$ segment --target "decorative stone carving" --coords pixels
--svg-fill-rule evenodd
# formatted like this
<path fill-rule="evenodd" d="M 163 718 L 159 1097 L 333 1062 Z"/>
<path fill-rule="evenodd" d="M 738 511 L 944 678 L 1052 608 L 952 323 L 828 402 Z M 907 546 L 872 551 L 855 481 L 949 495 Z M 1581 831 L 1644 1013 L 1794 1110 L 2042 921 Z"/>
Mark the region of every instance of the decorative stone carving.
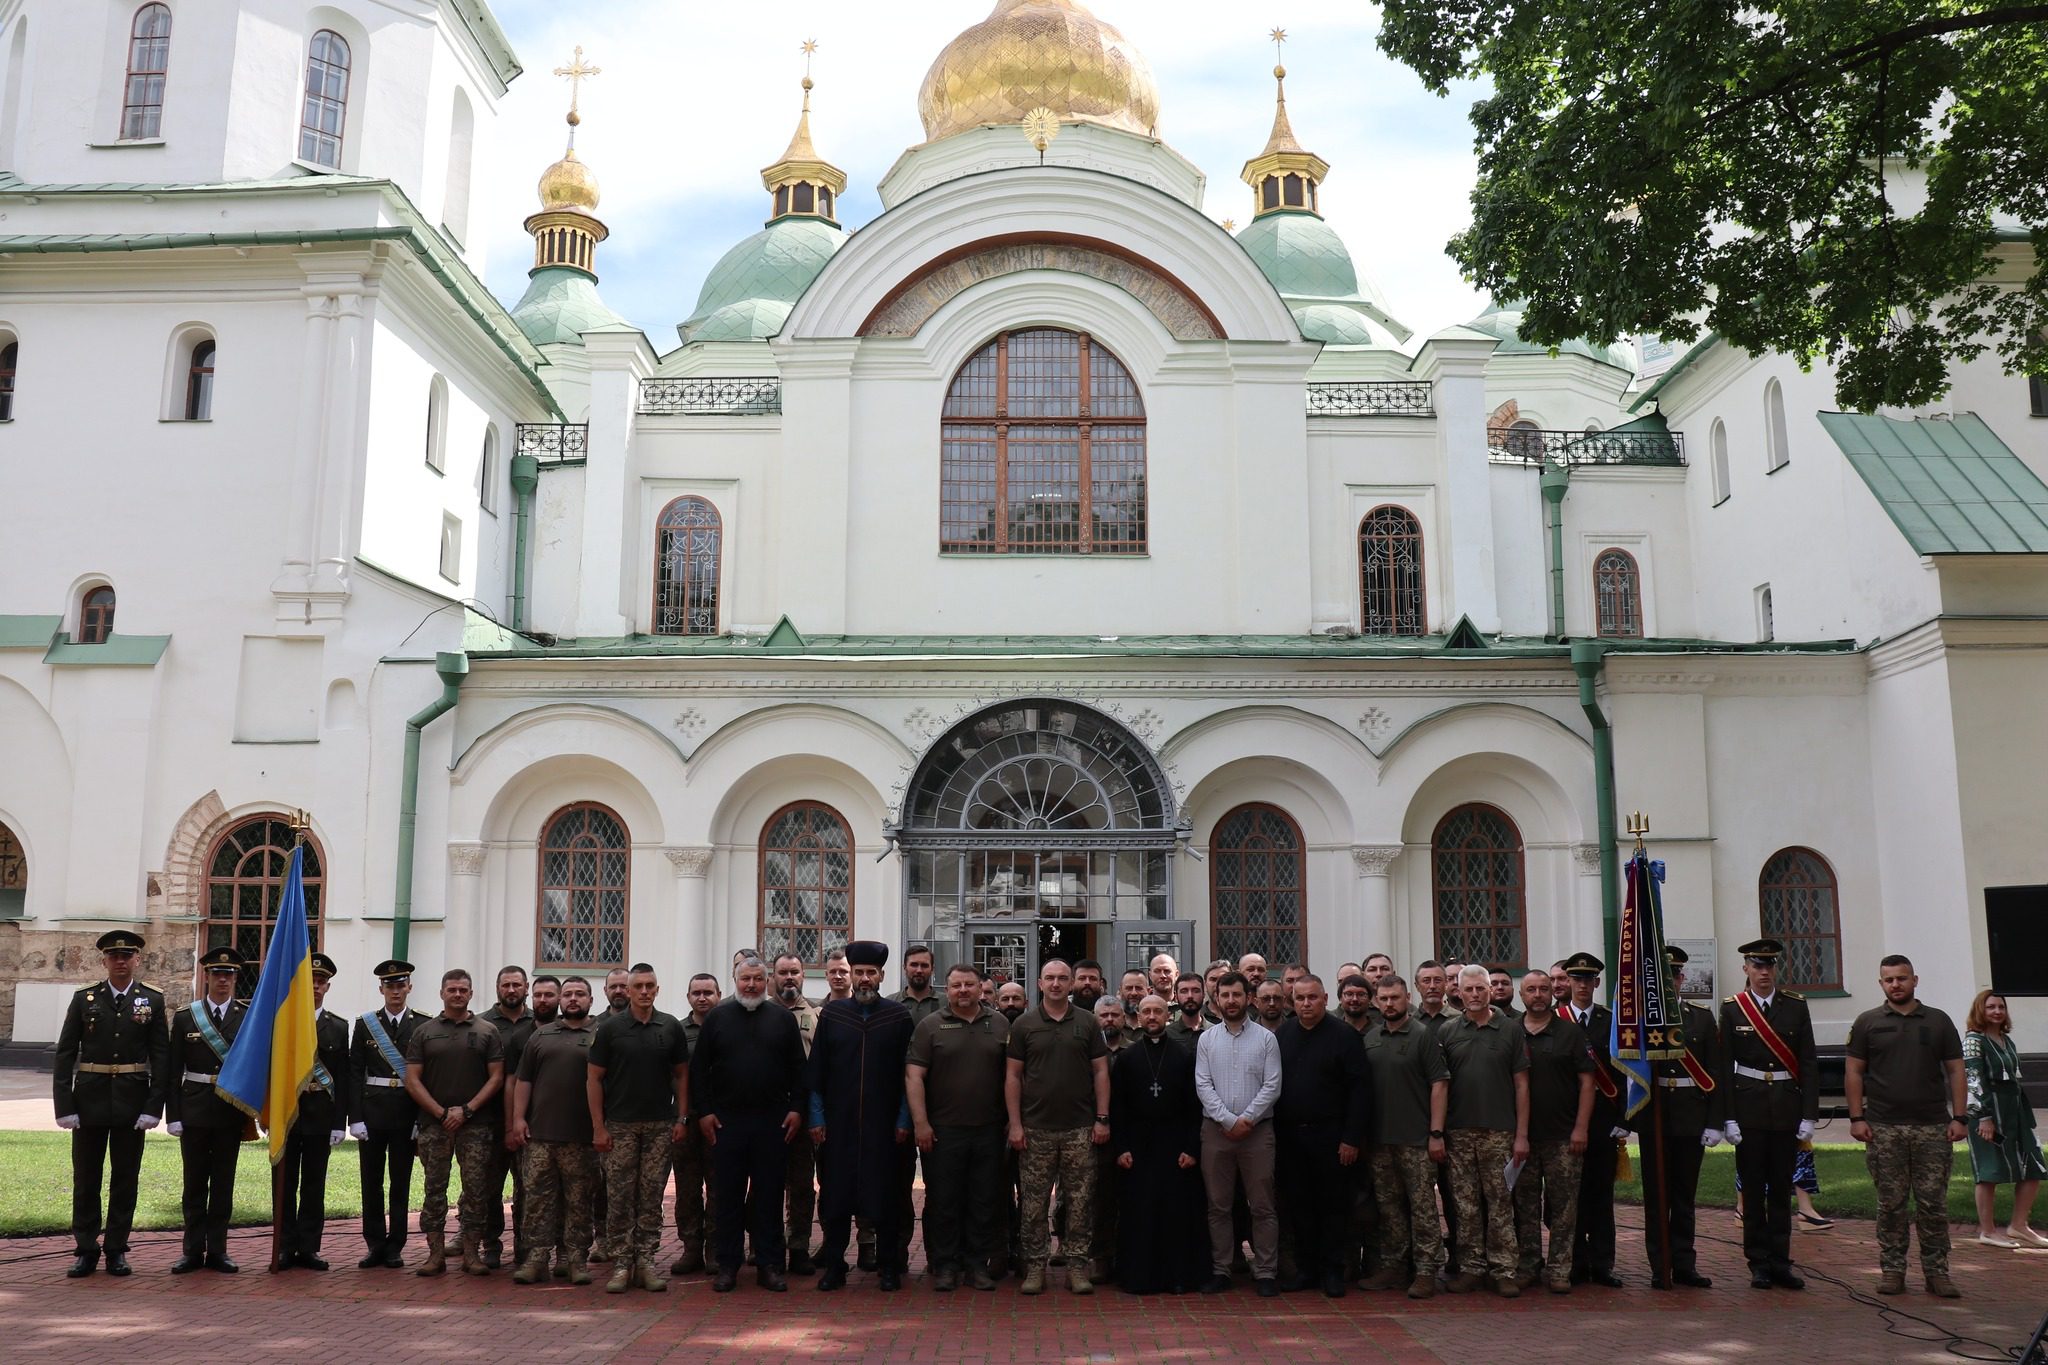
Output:
<path fill-rule="evenodd" d="M 1582 875 L 1591 876 L 1599 876 L 1601 868 L 1600 847 L 1594 843 L 1583 843 L 1573 846 L 1573 856 Z"/>
<path fill-rule="evenodd" d="M 1223 334 L 1208 315 L 1181 287 L 1145 264 L 1085 245 L 1054 242 L 1023 242 L 992 246 L 932 268 L 904 286 L 902 292 L 879 308 L 861 329 L 862 336 L 912 337 L 945 305 L 980 282 L 1032 270 L 1051 270 L 1093 278 L 1123 289 L 1146 307 L 1175 339 L 1187 341 L 1220 340 Z"/>
<path fill-rule="evenodd" d="M 1153 709 L 1145 708 L 1125 719 L 1124 723 L 1133 734 L 1149 746 L 1153 744 L 1163 725 L 1162 719 Z"/>
<path fill-rule="evenodd" d="M 451 843 L 448 847 L 450 869 L 455 875 L 472 876 L 480 875 L 483 869 L 488 848 L 483 843 Z"/>
<path fill-rule="evenodd" d="M 1359 717 L 1357 721 L 1358 728 L 1367 740 L 1375 742 L 1384 737 L 1392 727 L 1391 717 L 1379 706 L 1369 706 Z"/>
<path fill-rule="evenodd" d="M 671 863 L 678 877 L 701 878 L 707 876 L 714 854 L 714 849 L 701 847 L 665 848 L 664 853 Z"/>
<path fill-rule="evenodd" d="M 922 705 L 912 709 L 904 718 L 902 724 L 904 729 L 912 738 L 922 741 L 929 741 L 943 728 L 944 722 L 930 710 Z"/>
<path fill-rule="evenodd" d="M 695 707 L 688 707 L 678 714 L 672 723 L 674 727 L 685 741 L 694 740 L 704 729 L 706 722 L 700 710 Z"/>
<path fill-rule="evenodd" d="M 1403 845 L 1394 844 L 1390 845 L 1356 845 L 1351 850 L 1357 874 L 1362 877 L 1384 877 L 1388 874 L 1391 864 L 1405 850 Z"/>

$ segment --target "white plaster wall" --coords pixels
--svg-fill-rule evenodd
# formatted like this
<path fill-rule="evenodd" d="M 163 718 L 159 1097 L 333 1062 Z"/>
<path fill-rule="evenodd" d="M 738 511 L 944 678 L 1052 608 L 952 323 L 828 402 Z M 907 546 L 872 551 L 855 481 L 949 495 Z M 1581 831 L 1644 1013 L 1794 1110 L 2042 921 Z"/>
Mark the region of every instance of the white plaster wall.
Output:
<path fill-rule="evenodd" d="M 1592 636 L 1597 628 L 1593 572 L 1599 553 L 1612 546 L 1626 550 L 1637 559 L 1646 636 L 1690 637 L 1700 633 L 1694 604 L 1693 561 L 1685 488 L 1692 469 L 1581 467 L 1574 468 L 1563 505 L 1565 574 L 1565 616 L 1568 635 Z"/>
<path fill-rule="evenodd" d="M 1541 638 L 1550 634 L 1550 547 L 1546 524 L 1547 507 L 1540 493 L 1540 469 L 1518 461 L 1491 462 L 1488 469 L 1495 540 L 1495 570 L 1503 633 L 1514 637 Z"/>

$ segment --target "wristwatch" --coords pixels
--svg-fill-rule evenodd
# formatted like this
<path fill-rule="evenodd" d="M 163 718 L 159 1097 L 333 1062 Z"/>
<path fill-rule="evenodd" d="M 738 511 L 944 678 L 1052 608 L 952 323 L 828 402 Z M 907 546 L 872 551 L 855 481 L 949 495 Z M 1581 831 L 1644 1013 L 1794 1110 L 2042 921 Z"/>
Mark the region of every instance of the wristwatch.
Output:
<path fill-rule="evenodd" d="M 1446 1138 L 1446 1133 L 1442 1130 L 1430 1130 L 1429 1134 L 1430 1138 L 1442 1140 Z"/>
<path fill-rule="evenodd" d="M 1864 1116 L 1859 1114 L 1853 1114 L 1848 1116 L 1850 1123 L 1864 1122 Z"/>
<path fill-rule="evenodd" d="M 1105 1114 L 1099 1114 L 1095 1116 L 1095 1122 L 1099 1124 L 1106 1125 L 1110 1122 L 1109 1116 Z"/>
<path fill-rule="evenodd" d="M 1951 1121 L 1968 1127 L 1970 1121 L 1968 1117 L 1964 1115 L 1951 1115 Z"/>

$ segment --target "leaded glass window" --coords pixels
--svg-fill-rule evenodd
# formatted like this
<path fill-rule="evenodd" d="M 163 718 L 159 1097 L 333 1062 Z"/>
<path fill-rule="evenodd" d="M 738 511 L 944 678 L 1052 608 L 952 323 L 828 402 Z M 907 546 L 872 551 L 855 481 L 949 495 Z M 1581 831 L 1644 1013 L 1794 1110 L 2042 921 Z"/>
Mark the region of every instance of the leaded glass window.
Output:
<path fill-rule="evenodd" d="M 542 964 L 602 969 L 627 966 L 627 931 L 629 922 L 631 845 L 627 828 L 615 812 L 594 803 L 577 803 L 554 814 L 544 829 L 540 848 L 539 925 L 538 961 Z"/>
<path fill-rule="evenodd" d="M 656 575 L 653 633 L 667 635 L 714 635 L 718 633 L 722 535 L 721 519 L 715 507 L 703 497 L 687 496 L 672 500 L 663 510 L 657 523 Z"/>
<path fill-rule="evenodd" d="M 28 866 L 24 849 L 13 831 L 4 824 L 0 824 L 0 918 L 17 918 L 25 913 Z"/>
<path fill-rule="evenodd" d="M 1405 508 L 1385 504 L 1369 512 L 1362 521 L 1359 534 L 1361 575 L 1361 632 L 1366 635 L 1419 636 L 1426 632 L 1422 529 L 1419 520 Z"/>
<path fill-rule="evenodd" d="M 1600 553 L 1595 562 L 1595 587 L 1597 634 L 1604 637 L 1638 638 L 1643 635 L 1640 580 L 1637 562 L 1626 550 L 1611 548 Z"/>
<path fill-rule="evenodd" d="M 1260 953 L 1270 963 L 1306 962 L 1305 905 L 1305 844 L 1298 826 L 1286 813 L 1270 805 L 1253 804 L 1231 811 L 1217 825 L 1211 839 L 1210 878 L 1212 957 L 1235 960 L 1250 952 Z"/>
<path fill-rule="evenodd" d="M 208 858 L 205 888 L 205 922 L 201 935 L 201 951 L 224 946 L 235 948 L 245 963 L 236 987 L 239 997 L 252 995 L 281 903 L 284 882 L 296 836 L 286 816 L 266 813 L 240 821 L 219 837 Z M 324 877 L 321 852 L 309 834 L 301 873 L 312 950 L 320 948 Z"/>
<path fill-rule="evenodd" d="M 775 813 L 765 825 L 761 839 L 759 945 L 768 961 L 783 953 L 795 953 L 810 967 L 823 969 L 826 953 L 849 942 L 853 920 L 853 848 L 849 827 L 834 809 L 815 802 L 798 802 Z"/>
<path fill-rule="evenodd" d="M 124 90 L 120 136 L 122 140 L 153 139 L 160 137 L 172 16 L 168 4 L 152 3 L 141 6 L 133 17 Z"/>
<path fill-rule="evenodd" d="M 969 359 L 956 375 L 943 407 L 941 446 L 941 550 L 953 553 L 1143 554 L 1147 545 L 1146 434 L 1144 405 L 1134 379 L 1120 361 L 1086 334 L 1043 328 L 1001 334 Z"/>
<path fill-rule="evenodd" d="M 19 347 L 17 342 L 9 341 L 0 346 L 0 421 L 12 420 L 17 376 Z"/>
<path fill-rule="evenodd" d="M 1809 848 L 1795 847 L 1779 851 L 1765 863 L 1760 876 L 1760 924 L 1763 936 L 1778 939 L 1786 946 L 1780 969 L 1781 984 L 1800 990 L 1840 990 L 1842 983 L 1837 881 L 1830 865 L 1822 856 Z"/>
<path fill-rule="evenodd" d="M 316 33 L 309 44 L 299 145 L 299 158 L 320 167 L 341 168 L 351 64 L 350 46 L 338 33 L 324 29 Z"/>
<path fill-rule="evenodd" d="M 78 644 L 98 644 L 106 642 L 112 633 L 117 602 L 115 591 L 110 586 L 103 584 L 89 589 L 81 598 L 78 637 Z"/>
<path fill-rule="evenodd" d="M 1495 807 L 1470 803 L 1450 811 L 1439 824 L 1432 839 L 1432 860 L 1436 958 L 1446 961 L 1513 964 L 1526 963 L 1526 890 L 1523 842 L 1512 820 Z"/>

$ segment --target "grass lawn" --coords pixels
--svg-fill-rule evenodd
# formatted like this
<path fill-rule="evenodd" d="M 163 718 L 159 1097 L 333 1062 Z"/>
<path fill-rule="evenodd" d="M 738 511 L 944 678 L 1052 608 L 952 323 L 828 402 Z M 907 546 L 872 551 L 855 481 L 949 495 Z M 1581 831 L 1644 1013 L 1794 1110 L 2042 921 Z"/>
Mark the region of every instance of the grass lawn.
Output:
<path fill-rule="evenodd" d="M 64 1133 L 0 1131 L 0 1225 L 0 1237 L 61 1233 L 69 1228 L 71 1196 L 70 1136 Z M 137 1230 L 175 1230 L 181 1227 L 182 1172 L 177 1139 L 153 1134 L 145 1141 L 134 1224 Z M 238 1159 L 234 1225 L 268 1225 L 271 1215 L 271 1173 L 265 1143 L 245 1144 Z M 354 1140 L 346 1140 L 331 1152 L 327 1196 L 329 1219 L 338 1220 L 360 1216 L 359 1167 Z M 459 1189 L 459 1172 L 451 1171 L 450 1202 L 453 1206 Z M 418 1207 L 420 1176 L 415 1166 L 411 1207 Z"/>
<path fill-rule="evenodd" d="M 1820 1192 L 1814 1205 L 1826 1217 L 1875 1219 L 1876 1195 L 1860 1144 L 1817 1145 L 1815 1155 Z M 1735 1163 L 1732 1148 L 1724 1144 L 1706 1152 L 1699 1184 L 1698 1203 L 1701 1207 L 1733 1208 L 1735 1201 Z M 1974 1189 L 1967 1151 L 1959 1145 L 1949 1187 L 1949 1214 L 1952 1221 L 1976 1224 Z M 1616 1184 L 1617 1199 L 1639 1204 L 1643 1197 L 1638 1163 L 1635 1181 Z M 1996 1210 L 2001 1227 L 2010 1219 L 2013 1186 L 1999 1186 Z M 2048 1208 L 2038 1203 L 2036 1223 L 2048 1215 Z"/>

